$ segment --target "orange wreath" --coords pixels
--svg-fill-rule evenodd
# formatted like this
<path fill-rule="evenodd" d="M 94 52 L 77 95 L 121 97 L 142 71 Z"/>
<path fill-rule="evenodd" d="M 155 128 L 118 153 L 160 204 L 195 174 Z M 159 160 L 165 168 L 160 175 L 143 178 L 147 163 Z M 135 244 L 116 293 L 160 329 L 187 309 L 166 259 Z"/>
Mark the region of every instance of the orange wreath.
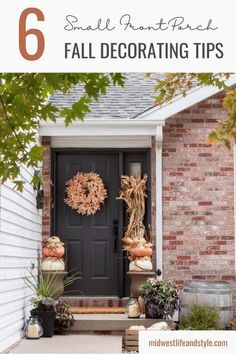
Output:
<path fill-rule="evenodd" d="M 67 187 L 66 188 L 67 197 L 64 202 L 78 213 L 84 215 L 94 215 L 101 207 L 107 197 L 107 192 L 105 188 L 102 180 L 99 175 L 93 172 L 87 173 L 78 172 L 73 178 L 66 182 Z"/>

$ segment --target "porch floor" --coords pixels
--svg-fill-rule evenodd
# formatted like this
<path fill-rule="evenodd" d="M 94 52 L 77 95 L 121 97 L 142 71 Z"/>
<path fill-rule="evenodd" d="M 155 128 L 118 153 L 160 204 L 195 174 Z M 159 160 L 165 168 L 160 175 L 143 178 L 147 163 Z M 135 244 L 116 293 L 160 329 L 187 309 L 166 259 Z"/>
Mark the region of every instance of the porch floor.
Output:
<path fill-rule="evenodd" d="M 110 354 L 118 354 L 122 353 L 122 336 L 100 335 L 95 335 L 75 334 L 77 335 L 58 336 L 58 335 L 51 338 L 41 338 L 38 340 L 29 340 L 25 339 L 21 344 L 10 352 L 10 354 L 51 354 L 55 353 L 60 354 L 95 354 L 99 353 Z"/>

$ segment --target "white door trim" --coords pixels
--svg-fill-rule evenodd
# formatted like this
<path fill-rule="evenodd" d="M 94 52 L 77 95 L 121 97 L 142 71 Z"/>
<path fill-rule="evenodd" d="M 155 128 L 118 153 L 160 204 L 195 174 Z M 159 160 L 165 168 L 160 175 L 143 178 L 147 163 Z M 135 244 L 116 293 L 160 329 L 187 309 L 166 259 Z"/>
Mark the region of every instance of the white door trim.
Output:
<path fill-rule="evenodd" d="M 163 249 L 163 232 L 162 227 L 163 223 L 162 208 L 162 151 L 163 129 L 163 122 L 152 121 L 132 120 L 120 121 L 122 120 L 86 120 L 83 122 L 75 122 L 70 126 L 65 128 L 63 120 L 58 119 L 56 123 L 48 122 L 42 122 L 40 128 L 40 136 L 51 136 L 51 143 L 53 148 L 128 148 L 147 148 L 151 147 L 151 137 L 155 136 L 156 162 L 156 270 L 159 269 L 163 272 Z"/>
<path fill-rule="evenodd" d="M 161 274 L 158 279 L 162 279 L 163 274 L 163 224 L 162 203 L 162 149 L 162 141 L 158 140 L 160 141 L 156 141 L 156 270 L 161 270 Z"/>
<path fill-rule="evenodd" d="M 236 242 L 235 238 L 236 232 L 236 144 L 234 144 L 233 156 L 234 160 L 234 259 L 236 260 Z M 235 263 L 235 272 L 236 270 L 236 262 Z"/>

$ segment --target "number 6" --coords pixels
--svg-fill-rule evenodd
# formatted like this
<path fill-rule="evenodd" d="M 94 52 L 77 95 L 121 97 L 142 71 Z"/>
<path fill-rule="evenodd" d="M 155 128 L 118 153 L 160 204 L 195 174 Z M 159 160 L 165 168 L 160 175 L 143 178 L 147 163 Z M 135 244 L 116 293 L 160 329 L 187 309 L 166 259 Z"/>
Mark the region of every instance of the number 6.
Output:
<path fill-rule="evenodd" d="M 21 14 L 19 22 L 19 48 L 20 52 L 24 59 L 31 61 L 34 61 L 40 59 L 43 54 L 45 46 L 45 42 L 43 34 L 40 30 L 34 28 L 27 30 L 26 29 L 26 21 L 29 14 L 34 14 L 37 16 L 37 20 L 40 21 L 44 21 L 44 15 L 41 10 L 40 10 L 36 8 L 26 8 Z M 38 44 L 37 47 L 35 54 L 29 54 L 27 50 L 26 43 L 26 39 L 28 35 L 32 35 L 36 36 Z"/>

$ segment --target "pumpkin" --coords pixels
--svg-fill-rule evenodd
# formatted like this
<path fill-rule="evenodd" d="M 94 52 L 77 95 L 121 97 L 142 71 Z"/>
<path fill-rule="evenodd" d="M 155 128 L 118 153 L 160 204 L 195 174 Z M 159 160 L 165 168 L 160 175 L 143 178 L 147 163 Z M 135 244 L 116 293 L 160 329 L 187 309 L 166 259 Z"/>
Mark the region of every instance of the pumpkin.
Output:
<path fill-rule="evenodd" d="M 47 243 L 52 244 L 61 243 L 62 244 L 59 237 L 57 236 L 52 236 L 47 239 Z"/>
<path fill-rule="evenodd" d="M 47 257 L 49 258 L 45 258 L 42 263 L 42 270 L 45 271 L 64 271 L 65 269 L 65 265 L 63 260 L 53 257 Z"/>
<path fill-rule="evenodd" d="M 49 246 L 48 248 L 46 244 L 42 249 L 42 253 L 44 257 L 50 257 L 51 248 L 50 250 Z"/>
<path fill-rule="evenodd" d="M 54 244 L 47 244 L 43 247 L 42 252 L 44 257 L 53 257 L 62 258 L 64 254 L 65 250 L 63 245 L 58 243 Z"/>
<path fill-rule="evenodd" d="M 129 264 L 129 270 L 132 271 L 138 271 L 142 270 L 151 271 L 153 268 L 152 263 L 149 257 L 145 257 L 143 258 L 131 261 Z"/>
<path fill-rule="evenodd" d="M 165 322 L 159 322 L 152 325 L 152 326 L 147 328 L 147 330 L 171 330 L 171 329 L 167 323 Z"/>
<path fill-rule="evenodd" d="M 54 250 L 55 255 L 56 253 L 56 257 L 60 258 L 63 257 L 63 256 L 65 252 L 64 246 L 61 244 L 56 244 Z"/>
<path fill-rule="evenodd" d="M 130 248 L 129 252 L 134 256 L 139 257 L 151 256 L 152 254 L 152 248 L 150 246 L 144 245 L 140 245 L 135 247 Z"/>

